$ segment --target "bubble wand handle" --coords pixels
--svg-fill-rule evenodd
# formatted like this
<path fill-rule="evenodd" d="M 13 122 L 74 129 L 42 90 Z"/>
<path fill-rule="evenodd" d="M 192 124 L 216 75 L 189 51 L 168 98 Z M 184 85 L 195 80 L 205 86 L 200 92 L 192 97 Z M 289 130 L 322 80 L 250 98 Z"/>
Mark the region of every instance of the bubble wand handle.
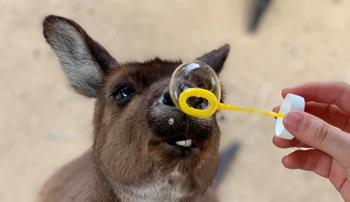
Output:
<path fill-rule="evenodd" d="M 220 103 L 216 97 L 213 93 L 205 89 L 199 88 L 190 88 L 185 90 L 180 94 L 179 99 L 179 104 L 180 110 L 189 115 L 192 116 L 199 118 L 208 118 L 212 116 L 218 109 L 223 110 L 231 110 L 244 112 L 249 113 L 254 113 L 262 115 L 270 116 L 278 118 L 283 118 L 284 114 L 267 111 L 251 108 L 246 107 L 242 107 L 231 105 Z M 187 100 L 187 99 L 191 97 L 200 97 L 207 100 L 208 102 L 208 107 L 205 109 L 197 109 L 192 107 L 188 105 Z"/>
<path fill-rule="evenodd" d="M 284 116 L 284 114 L 274 112 L 270 111 L 266 111 L 258 109 L 247 107 L 242 107 L 231 105 L 220 103 L 219 102 L 218 109 L 223 110 L 231 110 L 244 112 L 249 113 L 253 113 L 267 116 L 271 116 L 277 118 L 283 118 Z"/>

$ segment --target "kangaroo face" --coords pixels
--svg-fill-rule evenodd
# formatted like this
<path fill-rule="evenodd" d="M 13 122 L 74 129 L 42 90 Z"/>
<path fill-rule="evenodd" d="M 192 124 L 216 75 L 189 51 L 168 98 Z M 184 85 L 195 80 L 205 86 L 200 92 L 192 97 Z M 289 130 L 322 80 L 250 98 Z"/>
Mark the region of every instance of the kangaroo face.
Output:
<path fill-rule="evenodd" d="M 81 27 L 71 20 L 55 16 L 48 16 L 44 22 L 44 35 L 58 57 L 70 83 L 75 90 L 84 95 L 96 98 L 94 121 L 94 140 L 93 149 L 97 166 L 113 186 L 139 187 L 161 181 L 168 186 L 176 185 L 189 192 L 204 192 L 210 184 L 215 174 L 218 158 L 218 149 L 220 134 L 216 118 L 200 119 L 190 117 L 179 111 L 171 101 L 168 90 L 169 81 L 172 73 L 182 61 L 164 61 L 158 58 L 141 63 L 135 62 L 120 64 L 100 45 L 89 37 Z M 196 59 L 210 65 L 218 74 L 222 68 L 229 51 L 229 46 L 225 45 Z"/>

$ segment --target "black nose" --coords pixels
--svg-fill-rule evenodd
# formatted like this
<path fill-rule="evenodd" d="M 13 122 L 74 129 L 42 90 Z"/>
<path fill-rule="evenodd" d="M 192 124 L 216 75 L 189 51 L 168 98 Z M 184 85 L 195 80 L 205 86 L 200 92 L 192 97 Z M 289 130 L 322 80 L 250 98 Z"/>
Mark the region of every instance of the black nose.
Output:
<path fill-rule="evenodd" d="M 208 101 L 206 99 L 199 97 L 189 97 L 187 101 L 188 105 L 194 108 L 199 109 L 206 109 L 208 106 Z"/>
<path fill-rule="evenodd" d="M 208 101 L 206 99 L 199 97 L 189 97 L 187 101 L 188 105 L 194 108 L 199 109 L 206 109 L 208 105 Z M 162 99 L 162 103 L 168 106 L 175 106 L 175 105 L 171 98 L 169 91 L 165 91 L 163 94 Z"/>
<path fill-rule="evenodd" d="M 175 105 L 172 100 L 170 94 L 168 90 L 164 92 L 162 98 L 162 100 L 161 100 L 163 104 L 170 106 L 175 106 Z"/>

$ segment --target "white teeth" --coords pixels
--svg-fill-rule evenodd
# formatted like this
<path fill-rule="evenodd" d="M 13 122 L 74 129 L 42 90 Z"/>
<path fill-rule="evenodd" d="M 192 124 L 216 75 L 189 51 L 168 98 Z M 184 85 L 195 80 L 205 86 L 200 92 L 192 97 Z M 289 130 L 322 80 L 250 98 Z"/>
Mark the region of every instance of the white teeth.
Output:
<path fill-rule="evenodd" d="M 192 144 L 192 140 L 190 139 L 185 139 L 187 140 L 176 141 L 175 144 L 183 147 L 190 147 Z"/>

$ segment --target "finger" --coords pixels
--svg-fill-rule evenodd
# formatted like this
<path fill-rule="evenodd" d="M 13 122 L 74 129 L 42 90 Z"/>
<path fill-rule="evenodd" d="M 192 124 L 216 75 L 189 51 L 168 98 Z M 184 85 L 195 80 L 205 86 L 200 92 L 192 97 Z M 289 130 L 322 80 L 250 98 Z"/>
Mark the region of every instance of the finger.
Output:
<path fill-rule="evenodd" d="M 341 194 L 343 199 L 344 199 L 345 202 L 349 202 L 350 200 L 350 183 L 349 179 L 347 180 L 346 180 L 342 186 L 341 185 L 340 192 Z"/>
<path fill-rule="evenodd" d="M 297 94 L 305 98 L 306 101 L 313 101 L 328 104 L 332 104 L 336 105 L 346 113 L 350 113 L 350 105 L 348 104 L 350 100 L 350 85 L 346 83 L 342 82 L 312 82 L 314 83 L 309 83 L 295 87 L 291 88 L 287 88 L 282 91 L 282 96 L 285 97 L 289 93 Z"/>
<path fill-rule="evenodd" d="M 304 112 L 297 111 L 288 113 L 284 119 L 283 118 L 283 123 L 287 130 L 297 139 L 301 142 L 310 146 L 318 149 L 329 154 L 337 159 L 341 162 L 346 164 L 350 166 L 350 161 L 345 154 L 350 153 L 350 135 L 339 129 L 327 123 L 319 118 Z"/>
<path fill-rule="evenodd" d="M 329 172 L 329 177 L 328 177 L 331 182 L 335 187 L 338 191 L 340 191 L 342 187 L 342 186 L 347 178 L 347 174 L 345 169 L 338 161 L 333 158 L 330 171 Z"/>
<path fill-rule="evenodd" d="M 349 132 L 350 132 L 350 118 L 347 114 L 337 107 L 338 106 L 328 104 L 313 102 L 307 102 L 305 107 L 305 111 L 318 117 L 322 119 L 328 123 L 337 127 L 344 131 Z M 281 106 L 274 106 L 273 111 L 278 113 L 279 111 L 279 107 Z"/>
<path fill-rule="evenodd" d="M 311 147 L 307 145 L 303 143 L 302 143 L 297 139 L 295 138 L 291 140 L 288 140 L 280 138 L 276 136 L 273 136 L 273 140 L 272 141 L 274 145 L 280 148 L 284 148 L 299 147 L 307 148 Z"/>
<path fill-rule="evenodd" d="M 343 166 L 340 164 L 333 158 L 327 154 L 319 150 L 313 149 L 308 150 L 299 150 L 291 153 L 283 158 L 282 162 L 285 167 L 292 169 L 300 169 L 310 171 L 312 171 L 321 176 L 329 178 L 330 181 L 339 192 L 342 189 L 347 178 L 346 172 Z"/>
<path fill-rule="evenodd" d="M 278 113 L 279 113 L 280 107 L 281 106 L 275 106 L 272 110 L 273 112 Z M 277 119 L 277 117 L 274 117 L 274 119 Z"/>
<path fill-rule="evenodd" d="M 280 109 L 280 106 L 275 106 L 272 111 L 278 113 Z"/>
<path fill-rule="evenodd" d="M 350 123 L 349 119 L 344 112 L 334 105 L 330 105 L 321 103 L 311 102 L 307 102 L 309 103 L 306 103 L 305 111 L 318 117 L 322 119 L 330 124 L 335 126 L 347 132 L 350 131 Z M 273 138 L 273 142 L 276 146 L 280 148 L 301 147 L 309 148 L 309 146 L 300 142 L 299 140 L 295 139 L 291 140 L 287 140 L 274 136 Z M 278 112 L 280 106 L 275 106 L 273 109 L 274 112 Z"/>
<path fill-rule="evenodd" d="M 308 171 L 312 171 L 316 173 L 321 176 L 329 178 L 328 177 L 328 176 L 331 166 L 332 161 L 332 157 L 325 153 L 319 150 L 313 149 L 309 150 L 299 150 L 291 153 L 283 158 L 282 162 L 285 167 L 291 169 L 300 169 Z"/>
<path fill-rule="evenodd" d="M 349 132 L 350 132 L 350 125 L 349 116 L 335 105 L 331 105 L 327 104 L 312 102 L 307 102 L 306 105 L 305 111 L 318 117 L 322 119 L 328 123 L 337 127 L 344 131 Z"/>
<path fill-rule="evenodd" d="M 350 132 L 350 116 L 340 109 L 335 105 L 320 103 L 315 102 L 311 101 L 312 102 L 307 102 L 305 106 L 305 111 L 318 117 L 322 119 L 328 123 L 337 127 L 346 132 Z M 275 106 L 273 109 L 274 112 L 278 113 L 280 108 L 280 106 Z"/>

